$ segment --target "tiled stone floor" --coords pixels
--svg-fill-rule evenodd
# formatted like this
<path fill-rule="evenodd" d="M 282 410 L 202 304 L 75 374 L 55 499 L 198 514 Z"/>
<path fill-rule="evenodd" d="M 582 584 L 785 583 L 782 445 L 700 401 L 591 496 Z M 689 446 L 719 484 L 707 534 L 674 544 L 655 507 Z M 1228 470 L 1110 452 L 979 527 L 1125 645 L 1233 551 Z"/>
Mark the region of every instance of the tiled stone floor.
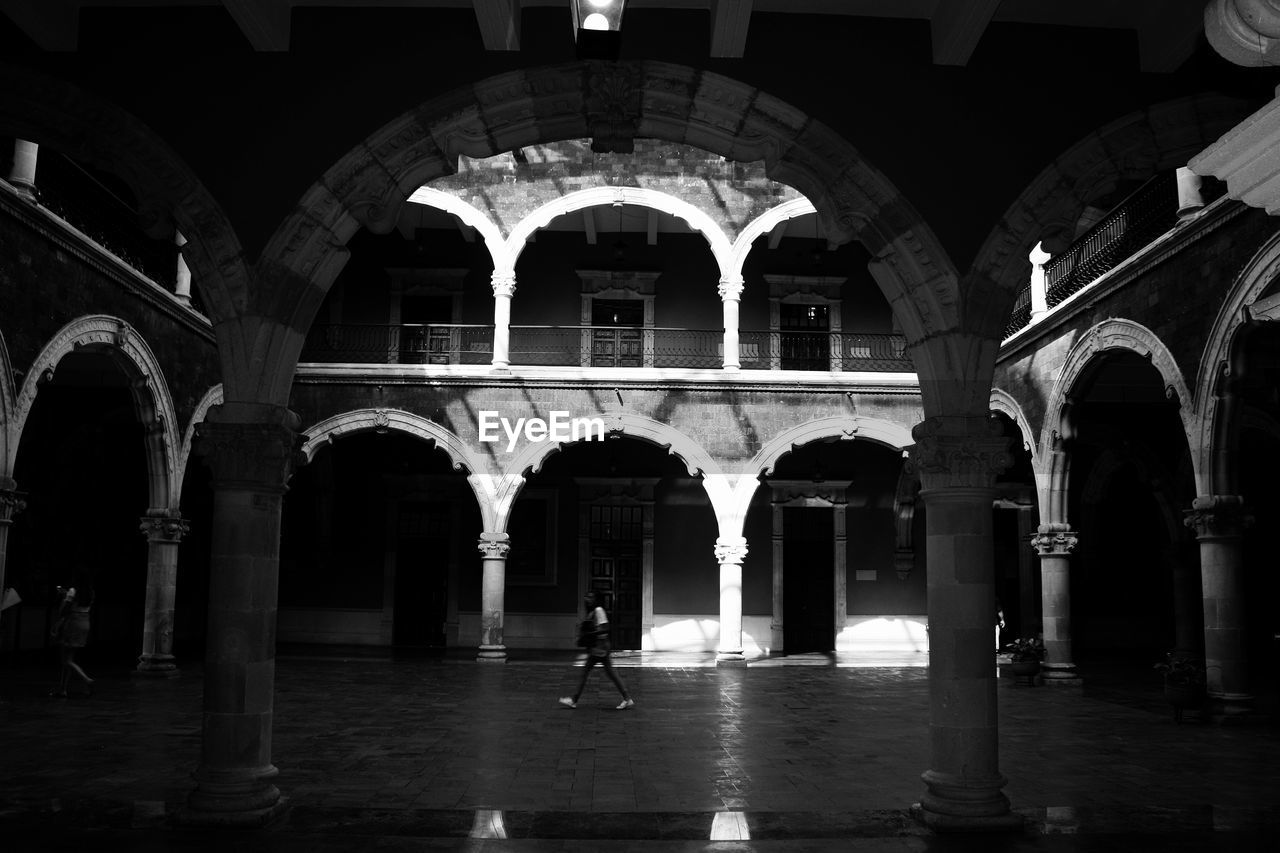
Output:
<path fill-rule="evenodd" d="M 906 811 L 924 789 L 918 774 L 928 767 L 927 668 L 913 667 L 773 664 L 729 669 L 644 658 L 621 670 L 639 704 L 620 713 L 612 685 L 597 671 L 576 711 L 556 705 L 578 676 L 569 658 L 556 656 L 497 665 L 455 660 L 324 659 L 293 656 L 278 659 L 274 756 L 291 809 L 275 826 L 254 832 L 214 833 L 178 828 L 171 819 L 190 789 L 199 751 L 201 680 L 195 665 L 173 680 L 147 680 L 99 666 L 93 698 L 48 699 L 49 669 L 0 663 L 0 850 L 68 850 L 102 842 L 137 850 L 511 850 L 515 851 L 664 850 L 1223 850 L 1280 849 L 1280 730 L 1267 715 L 1249 724 L 1175 724 L 1148 669 L 1134 675 L 1096 667 L 1084 690 L 999 686 L 1001 761 L 1013 807 L 1028 818 L 1024 832 L 995 837 L 930 835 Z"/>

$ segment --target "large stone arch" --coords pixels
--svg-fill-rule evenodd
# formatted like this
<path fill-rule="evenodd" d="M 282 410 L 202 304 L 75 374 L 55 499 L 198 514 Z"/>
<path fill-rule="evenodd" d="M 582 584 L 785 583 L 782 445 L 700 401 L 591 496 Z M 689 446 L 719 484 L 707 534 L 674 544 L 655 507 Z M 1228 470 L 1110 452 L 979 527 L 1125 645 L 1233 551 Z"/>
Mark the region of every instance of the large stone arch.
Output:
<path fill-rule="evenodd" d="M 723 532 L 725 513 L 729 506 L 732 487 L 730 479 L 711 455 L 691 438 L 670 425 L 642 415 L 627 413 L 614 413 L 603 417 L 606 435 L 635 437 L 666 450 L 682 462 L 690 476 L 699 477 Z M 507 464 L 496 491 L 496 526 L 490 529 L 496 532 L 504 532 L 511 511 L 529 475 L 540 471 L 547 458 L 572 442 L 527 442 Z"/>
<path fill-rule="evenodd" d="M 1204 94 L 1160 103 L 1125 116 L 1101 128 L 1076 143 L 1039 174 L 1010 207 L 984 243 L 965 278 L 968 289 L 984 283 L 1009 298 L 995 301 L 1005 308 L 1011 308 L 1013 297 L 1028 283 L 1030 274 L 1029 252 L 1042 240 L 1052 255 L 1062 251 L 1072 241 L 1072 232 L 1087 203 L 1126 179 L 1145 179 L 1160 171 L 1186 166 L 1187 162 L 1253 111 L 1247 101 L 1214 94 Z"/>
<path fill-rule="evenodd" d="M 727 272 L 730 263 L 731 243 L 719 225 L 708 215 L 694 206 L 669 194 L 641 187 L 603 186 L 576 191 L 553 200 L 541 206 L 519 221 L 511 230 L 506 242 L 507 248 L 506 256 L 512 265 L 509 269 L 497 269 L 495 260 L 495 275 L 514 274 L 515 264 L 529 237 L 538 229 L 544 227 L 559 216 L 585 208 L 609 204 L 626 204 L 659 210 L 683 220 L 706 239 L 722 275 Z"/>
<path fill-rule="evenodd" d="M 959 328 L 965 315 L 956 270 L 935 235 L 900 192 L 854 148 L 826 126 L 759 89 L 707 71 L 667 63 L 645 61 L 612 63 L 582 62 L 512 71 L 436 98 L 390 122 L 342 158 L 309 189 L 266 246 L 257 270 L 262 281 L 282 288 L 271 307 L 280 326 L 262 350 L 277 376 L 258 381 L 259 399 L 284 402 L 304 332 L 347 257 L 346 243 L 361 225 L 380 233 L 392 229 L 405 198 L 434 178 L 454 173 L 459 155 L 480 158 L 542 142 L 593 137 L 599 145 L 625 148 L 633 136 L 685 143 L 732 160 L 763 161 L 767 177 L 795 188 L 811 201 L 832 241 L 860 240 L 875 257 L 876 276 L 912 346 L 930 337 L 943 341 L 940 353 L 921 360 L 921 373 L 938 381 L 923 384 L 927 413 L 944 412 L 938 391 L 961 379 L 988 379 L 975 408 L 985 407 L 990 370 L 951 342 L 949 332 Z"/>
<path fill-rule="evenodd" d="M 0 330 L 0 480 L 12 477 L 13 473 L 10 449 L 10 438 L 16 407 L 16 395 L 13 383 L 13 372 L 2 330 Z M 13 445 L 17 443 L 16 432 L 12 439 Z"/>
<path fill-rule="evenodd" d="M 1195 382 L 1195 423 L 1191 435 L 1197 440 L 1192 445 L 1196 468 L 1196 488 L 1198 494 L 1236 494 L 1236 460 L 1231 458 L 1230 448 L 1239 412 L 1224 403 L 1227 387 L 1237 367 L 1233 362 L 1242 332 L 1251 321 L 1250 306 L 1280 277 L 1280 234 L 1276 234 L 1260 248 L 1241 271 L 1220 307 L 1203 352 Z"/>
<path fill-rule="evenodd" d="M 1069 351 L 1048 400 L 1038 446 L 1042 448 L 1051 448 L 1055 439 L 1071 431 L 1063 425 L 1069 417 L 1070 401 L 1078 384 L 1094 366 L 1095 359 L 1111 350 L 1130 350 L 1149 360 L 1160 376 L 1168 398 L 1177 400 L 1184 438 L 1190 447 L 1196 421 L 1182 372 L 1172 353 L 1153 331 L 1131 320 L 1115 318 L 1100 322 L 1082 334 Z M 1198 456 L 1192 453 L 1193 473 L 1199 483 Z"/>
<path fill-rule="evenodd" d="M 182 250 L 194 281 L 215 324 L 237 316 L 237 305 L 248 300 L 248 272 L 239 239 L 217 202 L 177 153 L 138 120 L 120 108 L 65 82 L 25 69 L 0 64 L 0 133 L 50 146 L 88 164 L 114 174 L 129 185 L 139 202 L 142 226 L 152 237 L 172 239 L 175 226 L 188 241 Z"/>
<path fill-rule="evenodd" d="M 737 478 L 727 512 L 721 519 L 721 535 L 725 537 L 741 537 L 747 513 L 754 495 L 760 484 L 760 477 L 771 473 L 779 460 L 789 452 L 814 441 L 833 437 L 843 440 L 868 440 L 902 452 L 915 444 L 908 428 L 883 419 L 852 415 L 817 418 L 790 428 L 773 438 L 758 451 L 744 472 Z"/>
<path fill-rule="evenodd" d="M 493 477 L 485 472 L 486 466 L 459 437 L 446 428 L 427 418 L 404 410 L 375 408 L 354 410 L 335 415 L 305 429 L 302 451 L 307 461 L 311 461 L 320 448 L 343 436 L 364 432 L 401 432 L 431 442 L 448 456 L 454 470 L 465 471 L 476 498 L 486 530 L 490 530 L 495 514 Z"/>
<path fill-rule="evenodd" d="M 71 322 L 58 331 L 36 357 L 17 396 L 10 432 L 9 456 L 6 461 L 7 470 L 13 470 L 23 428 L 33 406 L 40 387 L 53 377 L 54 370 L 65 355 L 84 347 L 105 352 L 129 378 L 136 413 L 144 428 L 148 474 L 149 507 L 154 510 L 177 510 L 178 500 L 176 464 L 181 445 L 174 405 L 159 362 L 141 335 L 123 320 L 107 315 L 88 315 Z"/>

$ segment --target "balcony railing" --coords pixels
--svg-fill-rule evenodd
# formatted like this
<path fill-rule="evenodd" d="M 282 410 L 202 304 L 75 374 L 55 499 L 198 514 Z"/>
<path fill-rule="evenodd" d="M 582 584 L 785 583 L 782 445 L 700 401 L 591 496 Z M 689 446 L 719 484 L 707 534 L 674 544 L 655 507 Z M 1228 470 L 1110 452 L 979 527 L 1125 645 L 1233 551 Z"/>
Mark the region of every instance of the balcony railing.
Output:
<path fill-rule="evenodd" d="M 720 369 L 723 365 L 723 331 L 668 328 L 512 325 L 509 334 L 509 356 L 512 366 L 639 367 L 690 369 Z M 310 331 L 299 360 L 314 363 L 448 364 L 481 365 L 492 363 L 493 325 L 438 324 L 316 324 Z M 742 369 L 914 372 L 903 335 L 841 332 L 806 332 L 741 330 L 738 355 Z"/>
<path fill-rule="evenodd" d="M 1047 307 L 1051 309 L 1093 282 L 1176 225 L 1178 201 L 1175 172 L 1164 172 L 1153 177 L 1113 209 L 1107 215 L 1063 252 L 1053 257 L 1045 266 Z M 1029 285 L 1019 292 L 1005 334 L 1006 339 L 1030 323 L 1031 293 Z"/>

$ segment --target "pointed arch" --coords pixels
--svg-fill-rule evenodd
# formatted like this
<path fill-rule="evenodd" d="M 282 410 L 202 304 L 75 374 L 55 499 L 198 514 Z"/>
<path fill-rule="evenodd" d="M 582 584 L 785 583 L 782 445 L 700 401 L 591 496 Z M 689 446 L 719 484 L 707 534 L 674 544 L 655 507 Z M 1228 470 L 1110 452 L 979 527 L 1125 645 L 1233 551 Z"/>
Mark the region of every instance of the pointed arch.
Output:
<path fill-rule="evenodd" d="M 211 407 L 224 403 L 222 384 L 218 384 L 208 390 L 197 405 L 189 422 L 183 432 L 182 441 L 176 464 L 175 495 L 180 501 L 187 468 L 194 446 L 197 428 L 205 419 Z"/>
<path fill-rule="evenodd" d="M 326 419 L 304 430 L 303 452 L 307 461 L 311 461 L 320 449 L 343 436 L 365 432 L 401 432 L 432 443 L 448 457 L 454 470 L 464 471 L 475 495 L 486 530 L 491 530 L 494 517 L 494 482 L 482 460 L 454 433 L 436 422 L 417 414 L 399 409 L 367 408 L 345 412 Z"/>
<path fill-rule="evenodd" d="M 178 502 L 176 464 L 181 443 L 178 433 L 174 405 L 159 362 L 141 335 L 122 319 L 106 315 L 88 315 L 71 322 L 58 331 L 35 358 L 15 402 L 7 464 L 9 470 L 13 469 L 23 428 L 34 404 L 39 388 L 52 378 L 59 362 L 69 353 L 87 348 L 105 353 L 128 376 L 136 414 L 144 429 L 148 475 L 149 508 L 175 510 Z"/>
<path fill-rule="evenodd" d="M 14 388 L 12 367 L 2 329 L 0 331 L 0 478 L 12 478 L 13 474 L 12 459 L 9 449 L 11 440 L 15 447 L 18 440 L 16 432 L 12 432 L 16 406 L 16 397 Z"/>

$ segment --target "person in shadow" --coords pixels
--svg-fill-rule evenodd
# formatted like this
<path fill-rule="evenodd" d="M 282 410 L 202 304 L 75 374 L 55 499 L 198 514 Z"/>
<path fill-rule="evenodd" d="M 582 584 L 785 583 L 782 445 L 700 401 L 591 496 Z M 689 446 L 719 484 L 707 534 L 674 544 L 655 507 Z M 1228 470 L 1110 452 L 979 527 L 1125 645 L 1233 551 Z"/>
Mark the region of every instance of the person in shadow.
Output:
<path fill-rule="evenodd" d="M 610 631 L 608 617 L 603 607 L 598 605 L 595 593 L 589 591 L 584 598 L 584 605 L 587 618 L 581 623 L 579 645 L 586 647 L 587 656 L 576 692 L 572 697 L 561 697 L 558 702 L 566 708 L 575 708 L 585 688 L 589 676 L 596 663 L 602 664 L 607 675 L 618 689 L 622 697 L 622 701 L 616 708 L 623 711 L 635 705 L 626 687 L 614 669 L 611 662 L 609 635 Z"/>
<path fill-rule="evenodd" d="M 62 698 L 67 697 L 70 678 L 73 673 L 84 685 L 86 695 L 90 695 L 94 680 L 79 665 L 75 659 L 77 651 L 87 645 L 91 625 L 90 614 L 95 595 L 90 574 L 87 567 L 79 566 L 74 575 L 74 586 L 65 589 L 61 587 L 57 588 L 62 597 L 58 615 L 54 625 L 53 638 L 59 648 L 60 666 L 59 684 L 49 695 Z"/>

